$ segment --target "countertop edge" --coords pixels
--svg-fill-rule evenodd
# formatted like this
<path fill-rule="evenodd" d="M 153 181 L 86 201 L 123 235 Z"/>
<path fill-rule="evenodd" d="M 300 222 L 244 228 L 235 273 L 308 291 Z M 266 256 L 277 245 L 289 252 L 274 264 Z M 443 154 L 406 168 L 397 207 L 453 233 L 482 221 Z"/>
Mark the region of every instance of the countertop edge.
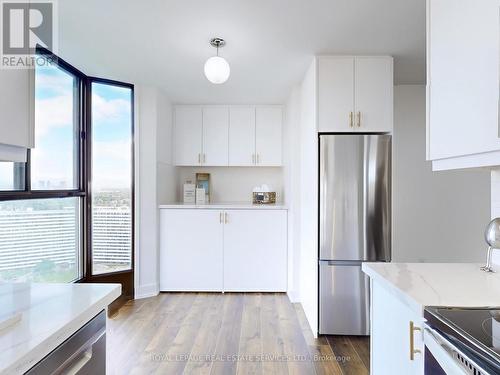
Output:
<path fill-rule="evenodd" d="M 416 313 L 423 316 L 423 312 L 426 306 L 415 299 L 409 295 L 409 294 L 398 287 L 395 284 L 388 280 L 377 271 L 370 267 L 370 263 L 362 263 L 362 271 L 372 279 L 378 282 L 386 288 L 390 292 L 402 302 L 406 305 L 412 310 Z"/>
<path fill-rule="evenodd" d="M 262 204 L 240 203 L 213 203 L 200 205 L 192 204 L 175 203 L 173 204 L 162 204 L 157 207 L 160 209 L 225 209 L 229 210 L 234 209 L 262 210 L 288 210 L 288 206 L 281 204 Z"/>
<path fill-rule="evenodd" d="M 71 336 L 80 328 L 89 321 L 121 295 L 121 285 L 115 285 L 112 290 L 90 306 L 82 311 L 66 324 L 26 353 L 15 360 L 11 364 L 0 370 L 0 374 L 23 374 L 30 369 Z"/>

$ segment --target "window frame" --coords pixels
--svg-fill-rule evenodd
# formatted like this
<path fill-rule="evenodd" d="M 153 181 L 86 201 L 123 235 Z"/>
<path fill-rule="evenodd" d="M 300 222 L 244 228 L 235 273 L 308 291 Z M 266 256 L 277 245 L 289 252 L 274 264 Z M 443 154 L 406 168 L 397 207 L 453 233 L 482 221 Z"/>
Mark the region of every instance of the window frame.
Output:
<path fill-rule="evenodd" d="M 86 207 L 86 229 L 85 238 L 88 243 L 88 247 L 85 276 L 87 281 L 99 280 L 100 281 L 108 276 L 112 277 L 115 275 L 127 274 L 132 272 L 132 276 L 135 269 L 135 96 L 134 85 L 114 80 L 88 76 L 87 81 L 86 116 L 87 120 L 86 137 L 88 141 L 86 143 L 86 154 L 84 158 L 85 164 L 85 180 L 87 184 Z M 131 90 L 131 173 L 131 265 L 129 269 L 98 274 L 92 272 L 93 267 L 92 250 L 92 190 L 91 186 L 92 170 L 92 83 L 96 83 L 127 88 Z"/>
<path fill-rule="evenodd" d="M 78 197 L 80 202 L 80 243 L 79 276 L 70 282 L 89 282 L 104 279 L 109 276 L 108 280 L 102 282 L 121 282 L 133 298 L 134 290 L 133 282 L 135 269 L 135 138 L 135 92 L 133 84 L 102 78 L 88 76 L 44 47 L 37 46 L 36 52 L 78 79 L 78 113 L 77 117 L 79 132 L 79 139 L 75 144 L 79 149 L 75 151 L 79 161 L 74 165 L 78 167 L 78 188 L 61 190 L 31 190 L 31 150 L 27 149 L 27 159 L 24 170 L 25 184 L 24 190 L 0 191 L 0 201 Z M 92 202 L 91 195 L 91 131 L 92 125 L 91 86 L 93 82 L 129 88 L 131 92 L 131 192 L 131 269 L 96 275 L 92 275 L 92 236 L 91 217 Z"/>
<path fill-rule="evenodd" d="M 78 148 L 76 152 L 78 159 L 77 163 L 75 163 L 78 167 L 77 180 L 78 189 L 66 189 L 58 190 L 54 189 L 48 190 L 32 190 L 31 183 L 31 150 L 27 148 L 27 159 L 24 170 L 25 184 L 24 190 L 0 191 L 0 200 L 42 199 L 47 198 L 83 197 L 87 194 L 83 181 L 84 176 L 82 172 L 84 167 L 84 162 L 85 154 L 84 154 L 86 139 L 85 135 L 87 126 L 86 127 L 84 116 L 84 109 L 86 106 L 85 100 L 87 88 L 85 83 L 87 76 L 77 69 L 45 48 L 38 46 L 36 50 L 37 54 L 44 56 L 47 60 L 51 60 L 53 64 L 77 78 L 79 87 L 77 100 L 78 104 L 78 114 L 79 142 L 76 142 Z"/>

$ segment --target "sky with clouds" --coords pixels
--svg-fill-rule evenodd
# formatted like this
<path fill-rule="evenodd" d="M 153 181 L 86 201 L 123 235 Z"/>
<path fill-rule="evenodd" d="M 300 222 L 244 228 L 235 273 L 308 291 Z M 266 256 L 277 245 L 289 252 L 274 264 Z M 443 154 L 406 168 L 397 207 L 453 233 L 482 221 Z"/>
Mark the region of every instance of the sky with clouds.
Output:
<path fill-rule="evenodd" d="M 78 131 L 75 127 L 77 114 L 76 93 L 76 81 L 73 76 L 54 66 L 50 67 L 37 67 L 35 78 L 35 148 L 31 151 L 32 167 L 32 189 L 59 188 L 73 188 L 75 184 L 73 177 L 76 170 L 76 157 L 74 144 Z M 92 83 L 92 135 L 93 155 L 92 159 L 93 185 L 94 190 L 104 190 L 121 189 L 130 187 L 131 165 L 131 89 L 97 83 Z M 0 168 L 0 188 L 8 187 L 11 167 L 3 162 Z"/>

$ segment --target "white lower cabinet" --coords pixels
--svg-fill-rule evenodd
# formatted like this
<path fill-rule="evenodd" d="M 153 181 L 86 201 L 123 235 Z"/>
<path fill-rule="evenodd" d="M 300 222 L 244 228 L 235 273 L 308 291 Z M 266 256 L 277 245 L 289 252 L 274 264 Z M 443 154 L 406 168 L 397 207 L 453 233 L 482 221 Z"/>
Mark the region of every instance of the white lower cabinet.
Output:
<path fill-rule="evenodd" d="M 232 210 L 226 211 L 227 219 L 224 228 L 224 291 L 241 291 L 255 292 L 260 291 L 287 291 L 287 213 L 283 210 Z"/>
<path fill-rule="evenodd" d="M 283 292 L 287 290 L 287 210 L 271 209 L 230 209 L 226 210 L 212 209 L 160 209 L 160 291 L 228 291 Z"/>
<path fill-rule="evenodd" d="M 391 292 L 372 279 L 371 284 L 372 295 L 371 308 L 371 340 L 370 344 L 371 352 L 371 375 L 404 375 L 423 374 L 424 366 L 422 331 L 423 315 L 418 314 Z M 412 322 L 414 329 L 410 330 Z M 410 355 L 413 350 L 413 359 Z"/>
<path fill-rule="evenodd" d="M 195 210 L 183 209 L 162 209 L 160 213 L 160 290 L 165 291 L 223 291 L 223 226 L 220 219 L 221 215 L 218 210 L 205 210 L 199 209 Z"/>

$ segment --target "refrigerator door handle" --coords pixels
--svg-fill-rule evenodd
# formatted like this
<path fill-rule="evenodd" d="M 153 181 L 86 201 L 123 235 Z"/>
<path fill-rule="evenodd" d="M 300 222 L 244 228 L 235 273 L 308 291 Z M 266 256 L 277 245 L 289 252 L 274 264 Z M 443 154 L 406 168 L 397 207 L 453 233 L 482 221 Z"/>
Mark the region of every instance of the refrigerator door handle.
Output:
<path fill-rule="evenodd" d="M 361 261 L 341 260 L 320 260 L 319 263 L 319 265 L 333 266 L 361 266 L 362 262 Z"/>

